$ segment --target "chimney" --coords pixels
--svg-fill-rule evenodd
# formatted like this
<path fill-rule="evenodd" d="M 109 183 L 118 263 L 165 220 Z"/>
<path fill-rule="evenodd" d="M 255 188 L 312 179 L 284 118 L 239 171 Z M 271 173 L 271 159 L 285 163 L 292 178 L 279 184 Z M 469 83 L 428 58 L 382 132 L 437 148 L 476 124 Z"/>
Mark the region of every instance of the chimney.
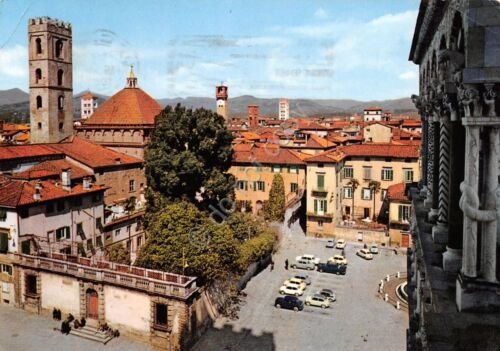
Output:
<path fill-rule="evenodd" d="M 119 165 L 120 163 L 121 165 L 121 160 L 118 156 L 118 158 L 115 158 L 115 164 Z"/>
<path fill-rule="evenodd" d="M 34 201 L 40 201 L 41 199 L 40 188 L 35 187 L 35 194 L 34 192 L 33 197 Z"/>
<path fill-rule="evenodd" d="M 86 190 L 90 190 L 92 185 L 91 178 L 89 177 L 84 177 L 83 180 L 83 188 Z"/>
<path fill-rule="evenodd" d="M 61 181 L 63 189 L 68 190 L 72 189 L 71 188 L 71 169 L 69 168 L 65 169 L 63 169 L 61 175 Z"/>
<path fill-rule="evenodd" d="M 254 128 L 256 128 L 258 125 L 259 113 L 259 106 L 257 105 L 249 105 L 248 108 L 248 115 L 249 127 Z"/>

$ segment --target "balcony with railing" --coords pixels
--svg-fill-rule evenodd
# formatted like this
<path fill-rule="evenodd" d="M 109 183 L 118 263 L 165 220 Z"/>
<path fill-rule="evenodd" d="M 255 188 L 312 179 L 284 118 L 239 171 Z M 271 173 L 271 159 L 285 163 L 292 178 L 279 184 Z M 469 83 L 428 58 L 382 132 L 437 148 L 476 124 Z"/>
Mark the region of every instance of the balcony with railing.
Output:
<path fill-rule="evenodd" d="M 196 285 L 196 278 L 187 276 L 137 267 L 119 264 L 107 261 L 96 261 L 86 258 L 54 253 L 48 253 L 43 255 L 37 256 L 22 254 L 10 254 L 13 263 L 23 267 L 48 271 L 85 279 L 97 282 L 106 283 L 141 290 L 148 293 L 154 293 L 169 297 L 185 300 L 191 296 L 198 289 Z"/>

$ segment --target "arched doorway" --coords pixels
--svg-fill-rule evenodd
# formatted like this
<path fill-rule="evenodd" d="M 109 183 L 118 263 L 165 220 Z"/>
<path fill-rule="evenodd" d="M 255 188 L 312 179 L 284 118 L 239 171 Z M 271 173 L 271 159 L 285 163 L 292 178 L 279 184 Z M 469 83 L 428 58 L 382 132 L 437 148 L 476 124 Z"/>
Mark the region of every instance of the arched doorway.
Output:
<path fill-rule="evenodd" d="M 86 293 L 86 315 L 88 319 L 95 319 L 97 320 L 99 316 L 98 311 L 98 294 L 95 290 L 91 289 L 88 289 Z"/>

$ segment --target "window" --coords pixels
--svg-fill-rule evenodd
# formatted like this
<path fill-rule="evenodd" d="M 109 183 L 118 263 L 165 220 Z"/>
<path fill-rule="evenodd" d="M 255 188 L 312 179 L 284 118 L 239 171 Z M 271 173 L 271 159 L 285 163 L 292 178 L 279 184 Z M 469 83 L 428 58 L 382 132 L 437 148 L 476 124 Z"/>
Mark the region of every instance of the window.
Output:
<path fill-rule="evenodd" d="M 372 198 L 372 192 L 370 188 L 364 188 L 362 189 L 361 198 L 364 200 L 371 200 Z"/>
<path fill-rule="evenodd" d="M 290 192 L 294 193 L 298 193 L 298 183 L 290 183 Z"/>
<path fill-rule="evenodd" d="M 42 78 L 42 70 L 39 68 L 35 70 L 35 83 L 39 83 L 39 82 Z"/>
<path fill-rule="evenodd" d="M 12 276 L 12 266 L 10 265 L 4 264 L 0 264 L 0 269 L 1 273 L 5 273 L 11 276 Z"/>
<path fill-rule="evenodd" d="M 290 165 L 288 168 L 288 173 L 297 174 L 298 172 L 298 166 L 294 165 Z"/>
<path fill-rule="evenodd" d="M 136 239 L 137 243 L 137 248 L 139 248 L 142 244 L 142 236 L 138 236 Z"/>
<path fill-rule="evenodd" d="M 62 122 L 60 122 L 58 128 L 59 126 L 59 130 L 62 131 L 63 129 L 64 123 Z"/>
<path fill-rule="evenodd" d="M 52 203 L 48 203 L 46 206 L 46 214 L 50 214 L 54 212 L 54 203 L 50 202 Z"/>
<path fill-rule="evenodd" d="M 37 96 L 36 99 L 36 107 L 37 109 L 41 109 L 42 107 L 42 98 L 41 96 Z"/>
<path fill-rule="evenodd" d="M 96 239 L 96 246 L 103 248 L 101 247 L 103 247 L 102 236 L 97 236 Z"/>
<path fill-rule="evenodd" d="M 112 233 L 107 233 L 105 237 L 105 240 L 108 241 L 112 239 Z"/>
<path fill-rule="evenodd" d="M 363 208 L 363 218 L 370 218 L 370 208 Z M 362 233 L 361 235 L 361 242 L 362 240 Z M 359 241 L 359 238 L 358 239 Z"/>
<path fill-rule="evenodd" d="M 8 239 L 9 235 L 8 232 L 6 232 L 2 231 L 1 233 L 0 231 L 0 253 L 7 253 L 8 251 Z"/>
<path fill-rule="evenodd" d="M 56 42 L 55 47 L 55 54 L 56 58 L 62 58 L 63 50 L 63 41 L 60 39 L 59 38 Z"/>
<path fill-rule="evenodd" d="M 370 180 L 371 178 L 371 167 L 368 167 L 364 166 L 363 169 L 363 179 L 366 180 Z"/>
<path fill-rule="evenodd" d="M 63 85 L 64 71 L 61 69 L 59 69 L 57 73 L 57 82 L 58 86 L 59 86 Z"/>
<path fill-rule="evenodd" d="M 0 221 L 6 221 L 7 217 L 7 211 L 4 209 L 0 209 Z"/>
<path fill-rule="evenodd" d="M 393 169 L 388 167 L 384 167 L 381 172 L 381 179 L 384 181 L 392 181 L 393 179 Z"/>
<path fill-rule="evenodd" d="M 88 239 L 87 242 L 87 250 L 92 251 L 93 247 L 93 244 L 92 239 Z"/>
<path fill-rule="evenodd" d="M 101 217 L 97 217 L 96 220 L 96 229 L 102 230 L 102 221 Z"/>
<path fill-rule="evenodd" d="M 381 189 L 381 201 L 384 201 L 387 193 L 387 189 Z"/>
<path fill-rule="evenodd" d="M 353 168 L 351 166 L 347 166 L 343 168 L 343 177 L 346 178 L 353 178 Z"/>
<path fill-rule="evenodd" d="M 240 180 L 236 182 L 236 186 L 237 190 L 248 190 L 248 182 L 246 181 Z"/>
<path fill-rule="evenodd" d="M 58 201 L 57 204 L 57 211 L 62 212 L 60 211 L 64 211 L 65 207 L 64 201 Z"/>
<path fill-rule="evenodd" d="M 132 180 L 129 180 L 129 192 L 134 192 L 135 190 L 135 182 L 132 178 Z"/>
<path fill-rule="evenodd" d="M 77 224 L 76 229 L 77 235 L 79 235 L 82 239 L 83 240 L 87 239 L 86 238 L 83 228 L 83 226 L 82 222 L 78 223 Z"/>
<path fill-rule="evenodd" d="M 398 210 L 398 220 L 401 222 L 408 222 L 410 218 L 411 208 L 411 206 L 409 205 L 399 205 Z"/>
<path fill-rule="evenodd" d="M 37 296 L 37 279 L 36 275 L 28 274 L 26 274 L 25 277 L 25 291 L 26 295 L 35 296 Z"/>
<path fill-rule="evenodd" d="M 64 96 L 62 95 L 58 97 L 58 108 L 59 110 L 63 110 L 64 108 Z"/>
<path fill-rule="evenodd" d="M 324 174 L 317 174 L 317 189 L 321 190 L 324 189 Z"/>
<path fill-rule="evenodd" d="M 67 225 L 66 227 L 63 227 L 56 230 L 56 240 L 69 239 L 70 239 L 70 229 Z"/>
<path fill-rule="evenodd" d="M 40 122 L 37 123 L 38 130 L 41 130 L 42 128 L 42 123 Z"/>
<path fill-rule="evenodd" d="M 324 224 L 323 220 L 318 220 L 317 225 L 318 228 L 323 228 L 323 224 Z"/>
<path fill-rule="evenodd" d="M 352 187 L 344 187 L 343 190 L 343 198 L 347 199 L 351 199 L 353 195 L 352 191 Z"/>
<path fill-rule="evenodd" d="M 119 236 L 120 234 L 121 229 L 120 231 L 120 229 L 116 229 L 115 232 L 115 238 Z"/>
<path fill-rule="evenodd" d="M 129 236 L 131 233 L 131 225 L 129 225 L 126 227 L 126 231 Z"/>
<path fill-rule="evenodd" d="M 41 40 L 42 39 L 38 38 L 35 40 L 36 52 L 37 54 L 41 54 L 42 53 L 42 49 Z"/>
<path fill-rule="evenodd" d="M 314 212 L 315 214 L 324 215 L 327 211 L 327 201 L 325 200 L 319 200 L 315 199 L 314 202 Z"/>
<path fill-rule="evenodd" d="M 263 191 L 264 193 L 265 189 L 265 182 L 263 181 L 254 181 L 254 191 Z"/>
<path fill-rule="evenodd" d="M 280 173 L 281 171 L 281 166 L 279 165 L 272 165 L 272 172 L 275 173 Z"/>
<path fill-rule="evenodd" d="M 168 309 L 166 304 L 158 303 L 156 303 L 155 306 L 154 328 L 160 329 L 167 330 L 168 324 Z"/>
<path fill-rule="evenodd" d="M 413 182 L 413 180 L 414 174 L 413 169 L 409 168 L 404 168 L 403 171 L 403 181 L 406 183 Z"/>

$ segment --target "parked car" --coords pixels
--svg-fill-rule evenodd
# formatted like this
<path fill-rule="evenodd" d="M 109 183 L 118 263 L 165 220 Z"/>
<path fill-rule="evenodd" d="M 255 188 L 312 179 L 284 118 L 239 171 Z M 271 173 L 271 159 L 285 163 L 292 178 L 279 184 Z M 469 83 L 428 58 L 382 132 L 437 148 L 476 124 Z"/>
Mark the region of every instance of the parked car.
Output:
<path fill-rule="evenodd" d="M 320 263 L 318 266 L 318 271 L 321 272 L 333 273 L 338 275 L 339 274 L 346 275 L 347 265 L 334 263 L 332 262 L 327 262 L 325 263 Z"/>
<path fill-rule="evenodd" d="M 290 266 L 290 267 L 295 269 L 296 268 L 310 270 L 314 270 L 316 266 L 314 262 L 310 260 L 301 260 L 303 259 L 293 262 Z"/>
<path fill-rule="evenodd" d="M 337 239 L 336 248 L 339 249 L 344 249 L 346 246 L 346 241 L 343 239 L 339 239 L 338 241 Z"/>
<path fill-rule="evenodd" d="M 378 254 L 379 252 L 378 246 L 375 244 L 371 244 L 373 245 L 370 245 L 369 249 L 370 253 L 374 254 Z"/>
<path fill-rule="evenodd" d="M 288 295 L 301 296 L 303 295 L 304 290 L 299 287 L 300 286 L 294 285 L 282 285 L 279 290 L 280 293 L 284 295 Z"/>
<path fill-rule="evenodd" d="M 356 254 L 361 257 L 367 260 L 372 260 L 373 258 L 373 254 L 367 249 L 359 249 Z"/>
<path fill-rule="evenodd" d="M 314 255 L 308 254 L 304 254 L 304 255 L 296 257 L 296 261 L 303 260 L 311 261 L 312 262 L 316 265 L 320 262 L 320 258 L 315 257 Z"/>
<path fill-rule="evenodd" d="M 283 285 L 293 285 L 299 287 L 303 290 L 305 290 L 307 286 L 306 283 L 299 279 L 293 278 L 287 279 L 289 280 L 284 281 Z"/>
<path fill-rule="evenodd" d="M 293 276 L 293 278 L 294 278 L 302 280 L 306 285 L 310 285 L 311 284 L 311 280 L 309 276 L 306 274 L 298 273 Z"/>
<path fill-rule="evenodd" d="M 340 255 L 334 255 L 328 259 L 328 262 L 338 263 L 339 264 L 343 264 L 347 265 L 347 260 L 344 256 Z"/>
<path fill-rule="evenodd" d="M 335 246 L 335 241 L 331 239 L 329 240 L 327 240 L 326 247 L 327 248 L 334 248 Z"/>
<path fill-rule="evenodd" d="M 305 304 L 309 306 L 315 306 L 323 308 L 327 308 L 330 307 L 330 301 L 325 297 L 322 295 L 316 294 L 311 296 L 307 296 L 305 300 Z"/>
<path fill-rule="evenodd" d="M 290 309 L 296 311 L 300 311 L 304 309 L 304 304 L 301 300 L 294 296 L 285 296 L 283 297 L 277 297 L 274 304 L 276 308 L 281 309 L 279 308 Z"/>
<path fill-rule="evenodd" d="M 330 289 L 329 289 L 324 288 L 320 290 L 315 294 L 321 295 L 325 297 L 331 302 L 337 301 L 336 300 L 336 296 L 334 292 Z"/>

